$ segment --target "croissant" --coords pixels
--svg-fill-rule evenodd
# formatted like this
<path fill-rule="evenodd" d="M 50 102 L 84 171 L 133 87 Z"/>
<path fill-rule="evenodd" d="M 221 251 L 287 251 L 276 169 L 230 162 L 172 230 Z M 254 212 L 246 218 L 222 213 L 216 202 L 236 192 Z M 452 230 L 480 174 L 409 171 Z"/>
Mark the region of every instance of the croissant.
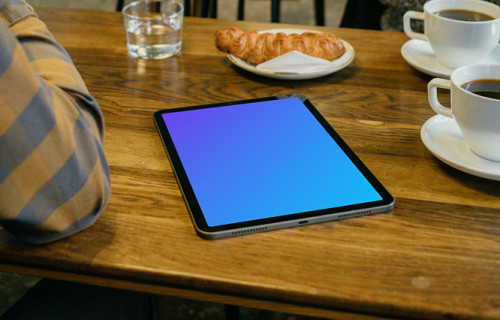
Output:
<path fill-rule="evenodd" d="M 232 27 L 225 30 L 220 30 L 215 33 L 216 43 L 216 47 L 221 51 L 230 53 L 239 58 L 246 60 L 251 63 L 258 64 L 295 50 L 308 55 L 328 60 L 332 60 L 339 57 L 345 52 L 345 48 L 341 40 L 335 35 L 331 33 L 318 33 L 308 32 L 301 34 L 293 34 L 287 35 L 283 33 L 279 33 L 275 34 L 267 33 L 260 34 L 255 31 L 248 31 L 244 32 L 238 28 Z"/>

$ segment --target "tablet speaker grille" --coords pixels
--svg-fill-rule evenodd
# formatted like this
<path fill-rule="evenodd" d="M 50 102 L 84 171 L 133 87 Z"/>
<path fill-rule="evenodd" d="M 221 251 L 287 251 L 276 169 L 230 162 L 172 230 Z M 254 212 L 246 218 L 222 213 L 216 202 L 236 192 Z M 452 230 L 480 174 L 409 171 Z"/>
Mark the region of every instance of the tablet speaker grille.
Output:
<path fill-rule="evenodd" d="M 339 218 L 346 218 L 358 216 L 371 214 L 373 212 L 369 210 L 365 210 L 367 211 L 363 211 L 348 213 L 339 215 Z"/>
<path fill-rule="evenodd" d="M 267 227 L 261 227 L 257 228 L 253 228 L 236 231 L 232 232 L 232 235 L 239 235 L 251 233 L 266 231 L 267 229 Z"/>

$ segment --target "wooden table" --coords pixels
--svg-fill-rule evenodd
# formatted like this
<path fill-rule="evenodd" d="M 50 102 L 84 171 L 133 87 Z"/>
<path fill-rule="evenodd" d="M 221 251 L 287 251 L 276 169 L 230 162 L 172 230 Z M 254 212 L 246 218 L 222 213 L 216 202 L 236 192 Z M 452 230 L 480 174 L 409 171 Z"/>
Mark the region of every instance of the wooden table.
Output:
<path fill-rule="evenodd" d="M 266 29 L 285 25 L 190 18 L 185 18 L 182 56 L 159 61 L 147 61 L 128 58 L 122 18 L 119 13 L 38 8 L 39 15 L 69 52 L 91 91 L 101 106 L 106 120 L 105 148 L 112 173 L 112 197 L 106 210 L 92 227 L 68 239 L 40 247 L 21 244 L 0 229 L 0 269 L 4 271 L 83 282 L 209 301 L 338 319 L 373 319 L 393 317 L 441 319 L 464 318 L 500 318 L 500 183 L 476 177 L 451 168 L 434 157 L 421 142 L 420 131 L 422 124 L 434 114 L 427 102 L 426 84 L 432 78 L 413 69 L 401 57 L 400 48 L 408 39 L 404 34 L 361 30 L 308 28 L 332 31 L 353 45 L 357 56 L 350 66 L 332 75 L 312 80 L 296 81 L 274 80 L 253 75 L 235 67 L 213 45 L 213 34 L 218 29 L 236 25 L 244 29 Z M 157 109 L 267 96 L 294 92 L 305 94 L 371 170 L 397 199 L 393 212 L 333 222 L 218 240 L 203 240 L 196 234 L 151 117 Z"/>

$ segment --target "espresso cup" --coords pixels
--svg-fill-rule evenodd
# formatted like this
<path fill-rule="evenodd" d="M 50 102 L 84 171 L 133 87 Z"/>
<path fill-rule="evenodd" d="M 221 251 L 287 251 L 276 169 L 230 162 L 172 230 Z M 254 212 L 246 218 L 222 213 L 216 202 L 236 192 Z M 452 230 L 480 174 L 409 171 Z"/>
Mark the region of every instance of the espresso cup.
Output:
<path fill-rule="evenodd" d="M 428 40 L 439 62 L 443 65 L 452 69 L 471 64 L 478 64 L 489 55 L 499 43 L 500 37 L 500 7 L 492 3 L 480 0 L 433 0 L 424 4 L 424 12 L 409 11 L 404 14 L 404 30 L 408 37 L 423 40 Z M 452 18 L 443 15 L 472 12 L 477 13 L 477 16 L 485 16 L 492 19 L 481 21 L 472 21 L 458 20 L 456 16 Z M 424 34 L 413 30 L 411 24 L 412 19 L 424 21 Z"/>
<path fill-rule="evenodd" d="M 480 157 L 494 161 L 500 161 L 500 64 L 480 64 L 462 67 L 454 70 L 451 74 L 450 80 L 437 78 L 430 81 L 428 85 L 428 99 L 433 110 L 437 113 L 454 119 L 462 133 L 471 150 Z M 437 88 L 451 90 L 451 108 L 443 106 L 438 99 Z"/>

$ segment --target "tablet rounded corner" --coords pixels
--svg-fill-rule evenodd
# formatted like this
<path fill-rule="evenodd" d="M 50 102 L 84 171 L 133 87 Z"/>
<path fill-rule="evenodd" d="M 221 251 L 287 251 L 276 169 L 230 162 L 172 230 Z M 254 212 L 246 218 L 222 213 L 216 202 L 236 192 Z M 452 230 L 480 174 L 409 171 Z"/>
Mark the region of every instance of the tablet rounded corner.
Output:
<path fill-rule="evenodd" d="M 195 226 L 195 230 L 198 236 L 206 240 L 212 240 L 220 238 L 216 233 L 203 230 L 196 225 Z"/>
<path fill-rule="evenodd" d="M 294 94 L 289 94 L 279 95 L 275 96 L 279 99 L 296 98 L 298 98 L 303 102 L 307 101 L 308 99 L 305 95 L 298 93 L 292 93 Z"/>

